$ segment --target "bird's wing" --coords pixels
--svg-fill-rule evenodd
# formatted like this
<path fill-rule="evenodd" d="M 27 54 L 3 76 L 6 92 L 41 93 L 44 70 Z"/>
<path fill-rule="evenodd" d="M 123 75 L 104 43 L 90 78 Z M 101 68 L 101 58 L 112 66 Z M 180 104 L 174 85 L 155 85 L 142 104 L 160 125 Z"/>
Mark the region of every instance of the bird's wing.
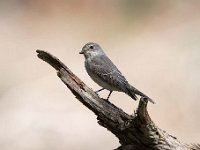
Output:
<path fill-rule="evenodd" d="M 148 98 L 150 102 L 155 103 L 154 101 L 144 94 L 129 84 L 125 78 L 117 68 L 107 56 L 103 55 L 101 56 L 95 57 L 95 59 L 92 59 L 90 63 L 88 65 L 91 72 L 93 72 L 93 74 L 95 74 L 104 81 L 110 84 L 115 86 L 118 89 L 122 91 L 123 91 L 130 96 L 135 100 L 137 99 L 136 95 L 135 94 Z"/>
<path fill-rule="evenodd" d="M 124 91 L 125 85 L 128 84 L 127 80 L 125 78 L 118 69 L 107 56 L 103 55 L 101 56 L 95 57 L 95 59 L 92 59 L 92 60 L 89 65 L 90 67 L 90 71 L 91 71 L 103 80 L 108 83 L 115 86 L 117 88 Z"/>

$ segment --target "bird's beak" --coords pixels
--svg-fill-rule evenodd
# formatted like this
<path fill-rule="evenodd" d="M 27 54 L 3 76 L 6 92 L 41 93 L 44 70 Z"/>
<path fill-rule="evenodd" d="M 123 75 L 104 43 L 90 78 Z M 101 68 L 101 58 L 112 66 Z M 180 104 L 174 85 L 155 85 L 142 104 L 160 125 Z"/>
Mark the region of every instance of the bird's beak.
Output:
<path fill-rule="evenodd" d="M 83 54 L 83 51 L 80 51 L 79 54 Z"/>

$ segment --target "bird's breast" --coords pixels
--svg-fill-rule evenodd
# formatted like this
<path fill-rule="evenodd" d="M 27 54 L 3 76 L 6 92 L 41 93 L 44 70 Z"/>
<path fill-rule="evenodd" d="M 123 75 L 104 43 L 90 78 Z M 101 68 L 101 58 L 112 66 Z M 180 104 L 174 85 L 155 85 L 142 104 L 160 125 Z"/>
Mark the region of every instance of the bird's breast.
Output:
<path fill-rule="evenodd" d="M 98 84 L 100 86 L 110 91 L 119 91 L 119 89 L 105 81 L 100 75 L 96 74 L 94 68 L 93 69 L 90 65 L 90 62 L 86 61 L 85 63 L 85 67 L 88 74 L 92 79 L 92 80 Z M 95 69 L 97 69 L 96 67 Z"/>

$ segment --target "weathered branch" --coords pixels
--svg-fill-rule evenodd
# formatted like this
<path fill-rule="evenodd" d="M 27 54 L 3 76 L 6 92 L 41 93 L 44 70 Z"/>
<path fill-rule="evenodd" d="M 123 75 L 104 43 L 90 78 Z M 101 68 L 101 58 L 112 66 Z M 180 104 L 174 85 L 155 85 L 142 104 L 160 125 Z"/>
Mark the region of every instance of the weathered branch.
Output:
<path fill-rule="evenodd" d="M 96 114 L 97 116 L 98 123 L 102 126 L 106 128 L 110 131 L 118 138 L 121 145 L 117 150 L 152 150 L 195 150 L 200 149 L 200 145 L 188 145 L 180 142 L 175 137 L 170 135 L 163 130 L 159 129 L 153 122 L 150 117 L 147 110 L 147 105 L 148 101 L 144 98 L 140 99 L 139 105 L 134 115 L 129 115 L 125 113 L 125 112 L 108 101 L 102 99 L 91 89 L 84 83 L 74 74 L 58 59 L 50 54 L 46 52 L 41 50 L 37 50 L 38 57 L 48 63 L 57 70 L 57 74 L 64 83 L 72 92 L 80 102 L 81 102 L 88 108 Z"/>

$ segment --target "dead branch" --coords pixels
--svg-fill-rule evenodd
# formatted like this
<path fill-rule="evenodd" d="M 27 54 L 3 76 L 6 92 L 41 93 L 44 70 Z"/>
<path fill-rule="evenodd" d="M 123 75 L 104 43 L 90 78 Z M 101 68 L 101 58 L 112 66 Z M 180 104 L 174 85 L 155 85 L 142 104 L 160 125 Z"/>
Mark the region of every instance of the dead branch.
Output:
<path fill-rule="evenodd" d="M 134 115 L 128 115 L 122 110 L 111 103 L 102 99 L 91 89 L 82 81 L 66 66 L 57 58 L 47 52 L 41 50 L 37 50 L 38 57 L 49 64 L 57 70 L 57 75 L 63 82 L 72 92 L 80 102 L 81 102 L 88 108 L 95 113 L 97 117 L 98 123 L 102 126 L 106 128 L 114 134 L 118 138 L 121 146 L 115 150 L 196 150 L 200 149 L 200 145 L 189 145 L 182 143 L 176 138 L 163 130 L 158 128 L 153 122 L 150 117 L 147 110 L 147 105 L 148 101 L 144 98 L 140 99 L 139 105 Z"/>

